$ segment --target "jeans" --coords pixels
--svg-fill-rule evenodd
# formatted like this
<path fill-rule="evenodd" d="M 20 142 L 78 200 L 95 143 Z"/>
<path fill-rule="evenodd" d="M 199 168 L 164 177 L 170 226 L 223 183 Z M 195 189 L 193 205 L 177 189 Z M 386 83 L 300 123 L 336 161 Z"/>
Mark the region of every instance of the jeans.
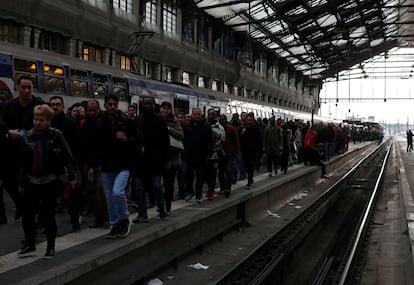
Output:
<path fill-rule="evenodd" d="M 106 198 L 109 217 L 109 223 L 112 225 L 117 225 L 121 221 L 129 218 L 129 213 L 128 209 L 126 196 L 125 189 L 128 183 L 129 174 L 129 170 L 123 170 L 119 172 L 101 172 L 101 178 Z"/>
<path fill-rule="evenodd" d="M 164 197 L 163 188 L 161 184 L 161 176 L 149 176 L 141 177 L 137 176 L 135 179 L 136 190 L 136 194 L 138 209 L 138 217 L 148 218 L 147 210 L 146 195 L 146 187 L 150 187 L 154 189 L 157 206 L 160 212 L 164 211 Z"/>

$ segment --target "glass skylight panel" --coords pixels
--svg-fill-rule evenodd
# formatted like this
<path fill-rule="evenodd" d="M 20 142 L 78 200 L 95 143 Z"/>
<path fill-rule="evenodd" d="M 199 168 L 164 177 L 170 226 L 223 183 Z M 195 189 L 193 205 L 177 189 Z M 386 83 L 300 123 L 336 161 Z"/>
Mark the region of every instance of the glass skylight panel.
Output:
<path fill-rule="evenodd" d="M 321 32 L 323 31 L 317 30 L 315 31 L 311 34 L 308 36 L 308 38 L 313 40 L 319 38 L 323 37 L 324 34 Z"/>
<path fill-rule="evenodd" d="M 268 18 L 268 14 L 263 10 L 260 10 L 262 11 L 258 11 L 257 13 L 251 13 L 251 16 L 257 20 L 259 20 L 259 21 L 264 19 L 267 18 Z"/>
<path fill-rule="evenodd" d="M 251 36 L 254 38 L 262 38 L 267 36 L 262 32 L 259 30 L 257 29 L 255 30 L 252 32 L 251 31 Z"/>
<path fill-rule="evenodd" d="M 236 25 L 244 23 L 246 23 L 246 25 L 248 25 L 247 20 L 244 19 L 240 16 L 236 16 L 232 18 L 227 21 L 226 22 L 227 25 Z"/>
<path fill-rule="evenodd" d="M 360 47 L 366 43 L 368 42 L 368 38 L 359 38 L 361 39 L 354 40 L 354 44 L 356 47 Z"/>
<path fill-rule="evenodd" d="M 366 30 L 365 26 L 360 26 L 350 33 L 350 37 L 351 37 L 355 38 L 360 37 L 366 34 Z"/>
<path fill-rule="evenodd" d="M 299 62 L 300 61 L 296 58 L 291 58 L 293 59 L 289 59 L 289 60 L 291 64 L 295 64 Z"/>
<path fill-rule="evenodd" d="M 265 38 L 262 42 L 263 45 L 270 45 L 268 44 L 272 43 L 272 40 L 268 38 Z"/>
<path fill-rule="evenodd" d="M 312 1 L 307 1 L 307 4 L 312 8 L 313 8 L 324 5 L 327 3 L 327 0 L 310 0 Z"/>
<path fill-rule="evenodd" d="M 357 19 L 359 19 L 360 15 L 359 17 L 359 12 L 356 12 L 348 16 L 344 19 L 344 22 L 348 24 L 349 23 Z"/>
<path fill-rule="evenodd" d="M 352 1 L 350 1 L 343 3 L 338 6 L 338 11 L 339 9 L 342 10 L 347 10 L 356 8 L 357 4 L 352 0 Z"/>
<path fill-rule="evenodd" d="M 283 57 L 286 57 L 290 55 L 290 53 L 286 51 L 284 51 L 279 54 Z"/>
<path fill-rule="evenodd" d="M 332 41 L 332 44 L 337 46 L 341 46 L 346 44 L 348 41 L 343 39 L 340 39 Z"/>
<path fill-rule="evenodd" d="M 314 68 L 307 70 L 303 72 L 305 76 L 306 75 L 311 75 L 315 78 L 320 75 L 318 75 L 318 74 L 326 70 L 326 68 Z"/>
<path fill-rule="evenodd" d="M 286 12 L 286 15 L 291 16 L 295 16 L 299 15 L 304 14 L 307 12 L 305 8 L 303 6 L 299 5 L 299 6 Z"/>
<path fill-rule="evenodd" d="M 286 44 L 288 44 L 292 43 L 295 39 L 293 35 L 288 35 L 288 36 L 281 38 L 281 41 Z"/>
<path fill-rule="evenodd" d="M 289 48 L 289 51 L 294 54 L 296 55 L 301 54 L 307 53 L 306 52 L 306 50 L 304 46 L 297 46 Z"/>
<path fill-rule="evenodd" d="M 269 49 L 275 49 L 280 47 L 277 43 L 273 42 L 267 46 Z"/>
<path fill-rule="evenodd" d="M 316 20 L 318 24 L 322 27 L 328 27 L 326 26 L 336 25 L 337 21 L 336 17 L 335 16 L 331 14 L 327 14 L 317 19 Z"/>
<path fill-rule="evenodd" d="M 296 68 L 298 71 L 302 71 L 305 70 L 310 69 L 310 66 L 306 64 L 300 64 L 302 65 L 297 65 Z"/>
<path fill-rule="evenodd" d="M 274 25 L 274 26 L 269 28 L 268 26 L 268 28 L 271 33 L 277 33 L 284 30 L 283 26 L 278 24 Z"/>
<path fill-rule="evenodd" d="M 308 29 L 313 27 L 317 27 L 316 23 L 310 18 L 311 19 L 307 19 L 303 22 L 298 24 L 297 27 L 298 29 L 303 30 Z"/>

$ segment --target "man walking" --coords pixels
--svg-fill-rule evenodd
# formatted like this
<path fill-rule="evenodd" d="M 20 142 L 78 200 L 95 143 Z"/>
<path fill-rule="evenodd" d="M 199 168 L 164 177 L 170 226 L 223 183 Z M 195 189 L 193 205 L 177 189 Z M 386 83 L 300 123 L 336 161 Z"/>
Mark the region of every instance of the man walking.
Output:
<path fill-rule="evenodd" d="M 125 118 L 118 109 L 119 99 L 116 95 L 110 94 L 105 97 L 104 104 L 106 111 L 98 122 L 97 131 L 97 138 L 95 158 L 94 167 L 90 168 L 88 174 L 89 180 L 94 180 L 95 167 L 101 166 L 101 178 L 106 198 L 111 229 L 111 231 L 105 236 L 110 239 L 127 236 L 130 230 L 129 215 L 125 191 L 127 185 L 130 172 L 134 162 L 134 153 L 137 148 L 136 144 L 138 135 L 132 120 Z"/>

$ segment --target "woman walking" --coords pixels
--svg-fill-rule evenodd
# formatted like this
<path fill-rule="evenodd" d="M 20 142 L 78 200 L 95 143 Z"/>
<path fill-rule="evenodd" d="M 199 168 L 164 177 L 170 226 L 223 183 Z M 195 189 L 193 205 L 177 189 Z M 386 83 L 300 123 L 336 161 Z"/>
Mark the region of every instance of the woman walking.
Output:
<path fill-rule="evenodd" d="M 69 147 L 65 139 L 60 131 L 50 127 L 50 123 L 53 111 L 50 107 L 44 104 L 35 106 L 33 111 L 34 119 L 34 128 L 28 131 L 23 137 L 21 151 L 19 157 L 18 189 L 22 196 L 22 223 L 25 236 L 25 244 L 18 253 L 20 257 L 29 254 L 36 250 L 35 244 L 36 228 L 35 223 L 37 211 L 44 219 L 47 240 L 47 248 L 44 258 L 53 258 L 55 251 L 55 242 L 57 231 L 57 227 L 55 217 L 55 211 L 60 183 L 59 177 L 67 171 L 69 183 L 74 187 L 76 183 L 76 164 Z"/>

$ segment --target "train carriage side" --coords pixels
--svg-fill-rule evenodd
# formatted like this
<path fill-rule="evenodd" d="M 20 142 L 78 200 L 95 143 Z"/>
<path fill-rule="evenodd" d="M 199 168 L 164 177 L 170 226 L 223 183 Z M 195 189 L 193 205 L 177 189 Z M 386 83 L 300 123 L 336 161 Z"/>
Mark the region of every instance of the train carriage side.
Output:
<path fill-rule="evenodd" d="M 47 103 L 50 97 L 58 95 L 63 97 L 67 107 L 85 100 L 96 99 L 103 105 L 103 100 L 104 96 L 110 93 L 115 93 L 120 99 L 120 109 L 126 110 L 129 103 L 129 99 L 127 88 L 126 76 L 127 72 L 112 67 L 63 55 L 44 52 L 35 49 L 11 44 L 3 43 L 0 47 L 0 60 L 1 64 L 0 79 L 2 82 L 6 82 L 10 92 L 14 95 L 14 81 L 20 76 L 24 74 L 32 78 L 34 86 L 33 95 L 41 98 Z"/>

